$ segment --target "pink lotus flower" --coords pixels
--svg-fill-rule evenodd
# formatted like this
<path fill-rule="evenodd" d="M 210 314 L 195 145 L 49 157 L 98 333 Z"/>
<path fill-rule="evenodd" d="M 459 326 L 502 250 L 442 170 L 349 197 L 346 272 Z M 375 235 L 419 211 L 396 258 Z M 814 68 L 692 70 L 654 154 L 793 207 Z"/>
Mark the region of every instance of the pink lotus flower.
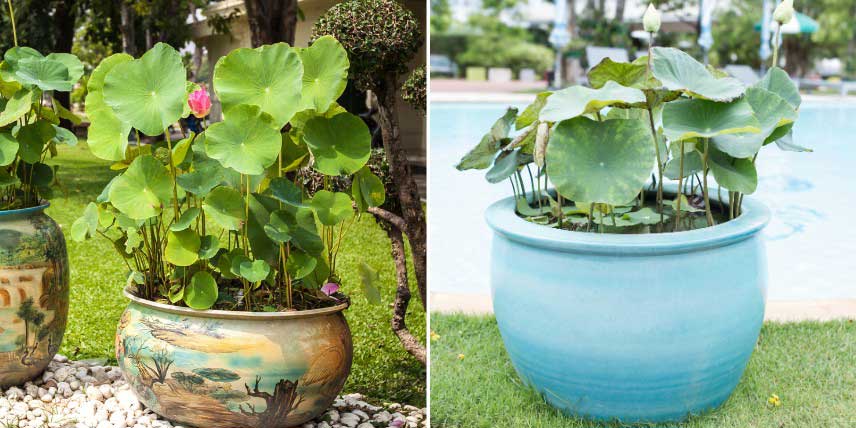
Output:
<path fill-rule="evenodd" d="M 339 290 L 340 286 L 339 284 L 331 282 L 330 282 L 321 287 L 321 291 L 327 295 L 329 296 L 335 293 Z"/>
<path fill-rule="evenodd" d="M 204 85 L 197 90 L 191 93 L 188 98 L 188 103 L 192 112 L 196 117 L 201 119 L 207 116 L 210 110 L 212 105 L 210 97 Z"/>

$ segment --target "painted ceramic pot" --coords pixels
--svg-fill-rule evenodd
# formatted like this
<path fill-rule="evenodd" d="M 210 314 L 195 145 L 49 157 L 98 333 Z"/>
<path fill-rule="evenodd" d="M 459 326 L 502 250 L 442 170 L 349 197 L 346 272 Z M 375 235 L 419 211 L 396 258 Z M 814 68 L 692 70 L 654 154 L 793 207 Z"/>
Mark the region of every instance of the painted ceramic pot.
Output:
<path fill-rule="evenodd" d="M 520 377 L 539 392 L 547 402 L 571 415 L 598 420 L 617 420 L 624 423 L 677 421 L 721 405 L 735 389 L 756 343 L 764 316 L 767 281 L 765 246 L 760 232 L 769 220 L 769 210 L 758 201 L 744 200 L 744 213 L 735 220 L 708 228 L 676 233 L 633 235 L 583 233 L 552 229 L 528 222 L 516 216 L 512 197 L 493 204 L 486 212 L 486 219 L 494 231 L 491 276 L 494 311 L 508 354 Z"/>
<path fill-rule="evenodd" d="M 349 327 L 342 312 L 348 304 L 316 310 L 288 312 L 256 313 L 209 310 L 202 311 L 156 303 L 136 297 L 128 287 L 124 293 L 131 301 L 121 318 L 116 337 L 116 353 L 119 367 L 142 403 L 163 417 L 185 425 L 208 428 L 280 428 L 298 426 L 318 416 L 328 409 L 342 389 L 349 374 L 352 361 L 352 339 Z"/>
<path fill-rule="evenodd" d="M 0 389 L 21 384 L 38 376 L 44 371 L 60 347 L 67 322 L 69 291 L 69 274 L 66 244 L 61 228 L 44 211 L 49 205 L 17 210 L 0 211 Z"/>

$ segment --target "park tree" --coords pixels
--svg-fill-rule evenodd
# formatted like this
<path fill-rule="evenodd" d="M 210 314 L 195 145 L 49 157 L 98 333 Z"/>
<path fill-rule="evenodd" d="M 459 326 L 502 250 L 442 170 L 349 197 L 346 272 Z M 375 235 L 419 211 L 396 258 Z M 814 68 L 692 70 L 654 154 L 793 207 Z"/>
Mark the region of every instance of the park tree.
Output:
<path fill-rule="evenodd" d="M 341 42 L 348 53 L 350 61 L 349 75 L 357 89 L 372 92 L 374 106 L 377 110 L 385 155 L 395 197 L 387 205 L 367 209 L 384 225 L 391 242 L 391 250 L 397 273 L 396 299 L 393 305 L 392 328 L 407 351 L 425 365 L 426 359 L 425 347 L 409 331 L 404 320 L 411 296 L 402 234 L 406 236 L 410 244 L 417 287 L 423 306 L 426 307 L 426 259 L 427 255 L 425 218 L 420 197 L 401 138 L 396 101 L 407 65 L 424 42 L 415 16 L 395 0 L 347 0 L 332 7 L 318 21 L 313 30 L 313 40 L 325 35 L 331 35 Z"/>
<path fill-rule="evenodd" d="M 280 42 L 285 42 L 294 46 L 298 13 L 297 0 L 244 0 L 248 22 L 251 32 L 251 43 L 253 47 Z"/>

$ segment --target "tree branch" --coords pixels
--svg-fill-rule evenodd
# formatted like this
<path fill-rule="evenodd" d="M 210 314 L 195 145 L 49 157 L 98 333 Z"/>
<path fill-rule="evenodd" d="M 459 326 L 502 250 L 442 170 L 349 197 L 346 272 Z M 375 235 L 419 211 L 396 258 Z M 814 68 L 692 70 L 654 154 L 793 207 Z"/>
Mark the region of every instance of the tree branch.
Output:
<path fill-rule="evenodd" d="M 396 297 L 393 306 L 392 330 L 397 336 L 407 352 L 411 354 L 425 366 L 427 360 L 427 353 L 425 348 L 415 336 L 409 330 L 406 325 L 406 315 L 411 295 L 409 284 L 404 243 L 401 230 L 388 223 L 385 229 L 391 241 L 391 253 L 395 263 L 397 280 Z"/>

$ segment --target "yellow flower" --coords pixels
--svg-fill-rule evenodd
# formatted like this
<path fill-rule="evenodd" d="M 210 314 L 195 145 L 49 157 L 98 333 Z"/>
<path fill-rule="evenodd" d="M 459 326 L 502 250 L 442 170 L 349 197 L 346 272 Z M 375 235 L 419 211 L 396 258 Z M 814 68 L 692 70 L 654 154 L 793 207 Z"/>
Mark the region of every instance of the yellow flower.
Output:
<path fill-rule="evenodd" d="M 769 404 L 775 407 L 778 407 L 782 405 L 781 400 L 779 396 L 775 394 L 772 394 L 767 400 Z"/>
<path fill-rule="evenodd" d="M 440 339 L 440 335 L 433 331 L 431 331 L 430 336 L 431 341 L 436 341 Z"/>
<path fill-rule="evenodd" d="M 463 354 L 458 354 L 457 357 L 459 360 L 463 360 L 465 357 L 465 355 Z"/>

